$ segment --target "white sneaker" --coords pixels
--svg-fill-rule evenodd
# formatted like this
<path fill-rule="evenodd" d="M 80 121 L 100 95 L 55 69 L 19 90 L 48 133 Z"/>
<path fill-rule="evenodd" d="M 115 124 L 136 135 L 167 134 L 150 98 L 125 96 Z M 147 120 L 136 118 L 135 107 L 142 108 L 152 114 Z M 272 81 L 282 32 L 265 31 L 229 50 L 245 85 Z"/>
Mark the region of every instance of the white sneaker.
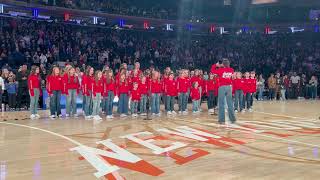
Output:
<path fill-rule="evenodd" d="M 98 115 L 97 115 L 92 118 L 95 120 L 102 120 L 102 118 Z"/>
<path fill-rule="evenodd" d="M 92 117 L 90 116 L 85 116 L 85 120 L 92 120 Z"/>
<path fill-rule="evenodd" d="M 67 119 L 69 117 L 71 116 L 68 114 L 65 115 Z"/>
<path fill-rule="evenodd" d="M 147 116 L 147 113 L 142 113 L 141 116 Z"/>
<path fill-rule="evenodd" d="M 110 119 L 113 119 L 115 117 L 112 115 L 110 115 Z"/>
<path fill-rule="evenodd" d="M 35 119 L 36 117 L 36 115 L 32 114 L 31 116 L 30 114 L 30 119 Z"/>
<path fill-rule="evenodd" d="M 38 120 L 40 117 L 40 115 L 39 114 L 35 114 L 35 116 Z"/>
<path fill-rule="evenodd" d="M 63 117 L 61 113 L 60 115 L 57 116 L 60 118 L 62 118 Z"/>
<path fill-rule="evenodd" d="M 121 114 L 120 117 L 123 118 L 128 116 L 125 114 Z"/>
<path fill-rule="evenodd" d="M 159 117 L 161 116 L 161 113 L 159 113 L 157 114 L 155 115 Z"/>
<path fill-rule="evenodd" d="M 195 115 L 197 114 L 197 111 L 193 111 L 192 114 Z"/>
<path fill-rule="evenodd" d="M 173 112 L 169 111 L 168 110 L 167 115 L 172 115 L 172 113 Z"/>
<path fill-rule="evenodd" d="M 244 108 L 241 112 L 241 113 L 245 113 L 246 112 Z"/>
<path fill-rule="evenodd" d="M 55 115 L 51 115 L 49 116 L 51 119 L 55 119 L 57 117 Z"/>
<path fill-rule="evenodd" d="M 183 111 L 183 113 L 182 111 L 183 115 L 188 115 L 188 111 Z"/>
<path fill-rule="evenodd" d="M 170 112 L 173 114 L 171 115 L 175 115 L 178 114 L 174 111 Z"/>
<path fill-rule="evenodd" d="M 152 116 L 155 116 L 157 114 L 153 113 L 152 112 Z"/>
<path fill-rule="evenodd" d="M 78 114 L 74 114 L 73 117 L 76 118 L 78 117 Z"/>
<path fill-rule="evenodd" d="M 179 111 L 178 114 L 183 114 L 183 112 L 181 111 Z"/>
<path fill-rule="evenodd" d="M 253 109 L 251 108 L 250 107 L 249 112 L 253 112 Z"/>
<path fill-rule="evenodd" d="M 112 119 L 114 117 L 112 115 L 108 115 L 107 117 L 106 115 L 106 119 Z"/>
<path fill-rule="evenodd" d="M 235 110 L 235 113 L 238 113 L 238 110 Z"/>

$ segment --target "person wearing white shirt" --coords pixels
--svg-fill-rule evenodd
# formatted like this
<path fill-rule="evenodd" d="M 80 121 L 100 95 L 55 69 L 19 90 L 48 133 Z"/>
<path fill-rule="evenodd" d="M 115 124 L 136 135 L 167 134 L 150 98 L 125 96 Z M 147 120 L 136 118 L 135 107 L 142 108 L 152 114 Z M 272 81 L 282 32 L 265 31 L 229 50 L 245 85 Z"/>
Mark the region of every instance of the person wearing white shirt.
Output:
<path fill-rule="evenodd" d="M 299 94 L 299 88 L 300 80 L 300 76 L 298 76 L 296 72 L 294 72 L 290 79 L 292 84 L 292 88 L 293 96 L 294 99 L 298 99 L 297 98 Z"/>

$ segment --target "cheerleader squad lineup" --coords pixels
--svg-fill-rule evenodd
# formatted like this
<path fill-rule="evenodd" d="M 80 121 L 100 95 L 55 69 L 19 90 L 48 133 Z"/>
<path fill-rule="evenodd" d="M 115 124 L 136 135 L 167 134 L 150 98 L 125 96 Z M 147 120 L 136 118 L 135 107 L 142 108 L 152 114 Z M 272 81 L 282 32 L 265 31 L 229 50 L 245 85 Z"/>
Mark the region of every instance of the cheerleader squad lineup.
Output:
<path fill-rule="evenodd" d="M 50 118 L 63 118 L 78 117 L 77 108 L 77 98 L 80 94 L 83 99 L 82 109 L 85 120 L 103 121 L 101 115 L 105 115 L 107 119 L 113 119 L 115 114 L 123 118 L 130 115 L 133 117 L 146 116 L 149 111 L 150 115 L 156 117 L 162 116 L 160 104 L 163 103 L 166 116 L 188 115 L 189 111 L 188 106 L 189 99 L 192 101 L 192 114 L 196 115 L 202 112 L 202 97 L 207 97 L 207 106 L 209 115 L 218 115 L 218 120 L 219 124 L 225 124 L 225 112 L 227 107 L 227 114 L 231 123 L 236 123 L 236 113 L 252 112 L 253 99 L 253 95 L 256 91 L 256 83 L 255 72 L 234 72 L 234 69 L 230 67 L 230 61 L 224 58 L 222 61 L 212 65 L 210 73 L 205 77 L 201 70 L 190 71 L 185 69 L 179 70 L 177 74 L 173 73 L 169 67 L 165 69 L 163 74 L 152 68 L 145 71 L 141 71 L 139 62 L 135 62 L 133 70 L 127 71 L 127 64 L 122 64 L 118 73 L 114 74 L 112 69 L 105 67 L 103 71 L 97 70 L 95 71 L 93 67 L 87 66 L 85 72 L 81 72 L 79 68 L 76 68 L 70 65 L 66 65 L 63 71 L 58 66 L 52 67 L 52 73 L 46 77 L 46 89 L 50 98 Z M 38 111 L 38 101 L 41 94 L 40 70 L 38 66 L 32 66 L 30 74 L 28 78 L 28 85 L 30 96 L 30 103 L 31 119 L 36 119 L 40 118 Z M 66 112 L 64 116 L 62 115 L 60 102 L 62 96 L 66 96 Z M 117 103 L 117 109 L 114 111 L 113 105 Z M 174 106 L 178 103 L 178 109 Z"/>

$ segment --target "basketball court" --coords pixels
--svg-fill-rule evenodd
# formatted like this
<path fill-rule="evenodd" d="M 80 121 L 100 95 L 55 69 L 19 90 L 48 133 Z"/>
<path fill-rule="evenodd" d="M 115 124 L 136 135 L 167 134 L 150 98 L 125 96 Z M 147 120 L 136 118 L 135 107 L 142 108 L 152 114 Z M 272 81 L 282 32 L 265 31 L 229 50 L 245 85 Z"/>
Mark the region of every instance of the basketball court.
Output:
<path fill-rule="evenodd" d="M 320 101 L 292 101 L 282 102 L 273 102 L 255 102 L 255 111 L 251 113 L 237 114 L 238 122 L 236 126 L 219 127 L 217 123 L 217 116 L 209 116 L 206 112 L 196 115 L 166 117 L 165 115 L 146 121 L 141 118 L 116 118 L 110 121 L 104 120 L 100 123 L 92 121 L 85 121 L 82 116 L 76 119 L 49 119 L 47 110 L 41 112 L 41 120 L 29 120 L 29 112 L 2 112 L 0 124 L 0 180 L 43 179 L 49 180 L 66 179 L 70 180 L 109 179 L 125 179 L 129 180 L 154 179 L 164 180 L 183 179 L 194 180 L 219 179 L 317 179 L 320 175 L 319 166 L 320 130 L 319 111 Z"/>

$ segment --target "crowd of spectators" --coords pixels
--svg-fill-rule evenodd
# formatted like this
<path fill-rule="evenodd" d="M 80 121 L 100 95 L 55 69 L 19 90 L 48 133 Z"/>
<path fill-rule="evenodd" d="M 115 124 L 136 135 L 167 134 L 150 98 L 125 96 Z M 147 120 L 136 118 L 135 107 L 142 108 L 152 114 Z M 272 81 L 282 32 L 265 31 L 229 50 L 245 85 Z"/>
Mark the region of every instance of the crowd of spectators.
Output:
<path fill-rule="evenodd" d="M 295 88 L 295 91 L 290 92 L 289 97 L 295 98 L 299 96 L 309 96 L 307 86 L 312 78 L 319 77 L 320 67 L 320 35 L 315 33 L 275 34 L 277 35 L 253 34 L 231 35 L 203 35 L 181 34 L 169 32 L 145 32 L 129 30 L 113 30 L 105 28 L 81 26 L 13 18 L 1 18 L 0 41 L 0 65 L 3 79 L 9 82 L 9 77 L 15 77 L 16 72 L 20 69 L 22 64 L 30 65 L 35 64 L 41 66 L 41 71 L 46 72 L 53 64 L 62 63 L 70 63 L 77 67 L 88 65 L 99 68 L 107 66 L 115 70 L 119 68 L 122 63 L 127 63 L 129 68 L 137 61 L 141 62 L 143 68 L 154 67 L 161 70 L 168 66 L 176 70 L 182 68 L 193 69 L 198 68 L 208 72 L 210 65 L 227 56 L 232 62 L 233 67 L 237 70 L 244 72 L 253 70 L 266 79 L 264 84 L 267 89 L 274 89 L 267 79 L 271 74 L 279 73 L 281 77 L 287 76 L 291 82 L 290 87 Z M 299 77 L 299 88 L 296 88 L 295 80 L 291 79 L 296 73 Z"/>

